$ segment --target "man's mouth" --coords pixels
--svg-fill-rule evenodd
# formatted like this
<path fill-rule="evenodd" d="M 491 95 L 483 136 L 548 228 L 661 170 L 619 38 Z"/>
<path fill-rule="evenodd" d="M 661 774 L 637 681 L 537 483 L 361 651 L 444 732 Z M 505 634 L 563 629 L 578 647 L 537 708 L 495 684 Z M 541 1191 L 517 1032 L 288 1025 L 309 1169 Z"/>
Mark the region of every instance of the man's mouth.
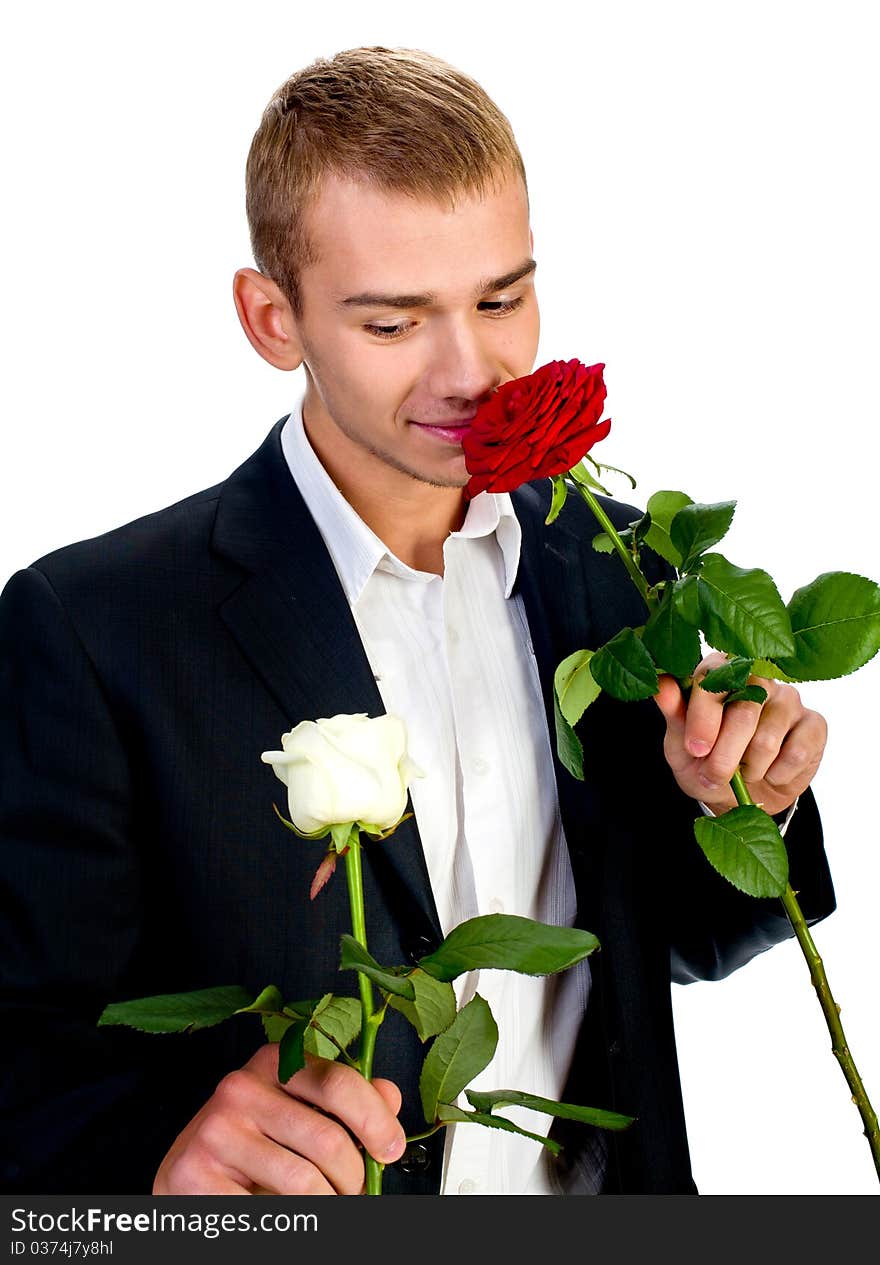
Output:
<path fill-rule="evenodd" d="M 439 441 L 451 444 L 460 445 L 463 438 L 471 428 L 471 419 L 461 419 L 442 424 L 431 424 L 414 422 L 410 422 L 421 431 L 429 434 Z"/>

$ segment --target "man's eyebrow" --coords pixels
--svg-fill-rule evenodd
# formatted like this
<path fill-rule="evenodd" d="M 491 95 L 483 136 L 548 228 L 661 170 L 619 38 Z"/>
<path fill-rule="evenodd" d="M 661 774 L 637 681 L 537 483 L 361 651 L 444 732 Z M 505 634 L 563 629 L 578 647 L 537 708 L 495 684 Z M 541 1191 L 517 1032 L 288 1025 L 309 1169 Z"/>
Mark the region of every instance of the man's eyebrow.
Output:
<path fill-rule="evenodd" d="M 437 301 L 437 294 L 430 292 L 415 294 L 386 294 L 375 292 L 363 292 L 338 301 L 336 307 L 344 309 L 358 307 L 414 308 L 433 306 Z M 483 280 L 477 285 L 476 293 L 478 297 L 505 289 L 535 271 L 537 265 L 535 259 L 529 259 L 510 272 L 498 277 Z"/>

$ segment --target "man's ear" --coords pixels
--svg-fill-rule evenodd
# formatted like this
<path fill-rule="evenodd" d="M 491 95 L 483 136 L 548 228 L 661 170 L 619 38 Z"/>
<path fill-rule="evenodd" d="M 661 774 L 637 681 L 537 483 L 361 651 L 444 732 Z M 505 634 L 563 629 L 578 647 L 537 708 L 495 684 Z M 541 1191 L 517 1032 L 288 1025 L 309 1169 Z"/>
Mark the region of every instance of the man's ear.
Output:
<path fill-rule="evenodd" d="M 298 330 L 289 302 L 275 282 L 252 268 L 242 268 L 235 273 L 233 281 L 233 296 L 238 317 L 248 340 L 262 358 L 277 368 L 289 371 L 297 368 L 303 362 L 303 351 L 298 335 Z"/>

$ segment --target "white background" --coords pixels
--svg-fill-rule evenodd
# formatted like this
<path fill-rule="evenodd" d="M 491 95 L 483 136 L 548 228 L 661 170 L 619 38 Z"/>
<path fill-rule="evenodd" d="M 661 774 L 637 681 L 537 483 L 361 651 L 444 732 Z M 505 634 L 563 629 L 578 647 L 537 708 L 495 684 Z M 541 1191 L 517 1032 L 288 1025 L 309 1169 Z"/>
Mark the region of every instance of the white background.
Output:
<path fill-rule="evenodd" d="M 251 260 L 244 213 L 243 176 L 246 151 L 264 104 L 289 73 L 317 57 L 362 43 L 424 47 L 479 79 L 512 121 L 528 171 L 543 323 L 538 363 L 571 357 L 605 362 L 612 433 L 597 456 L 634 471 L 639 502 L 660 487 L 684 488 L 695 500 L 738 499 L 737 519 L 724 547 L 734 562 L 769 569 L 785 596 L 826 569 L 880 576 L 875 544 L 878 307 L 877 48 L 870 3 L 563 3 L 401 4 L 165 3 L 146 6 L 45 3 L 19 7 L 4 23 L 3 376 L 0 580 L 49 550 L 130 520 L 222 479 L 256 447 L 303 386 L 260 361 L 241 333 L 231 300 L 231 274 Z M 873 1166 L 797 946 L 791 941 L 723 982 L 673 990 L 695 1178 L 702 1193 L 878 1193 Z M 877 711 L 880 660 L 850 678 L 803 688 L 804 699 L 829 717 L 831 739 L 816 783 L 838 895 L 838 912 L 814 930 L 850 1043 L 875 1107 L 880 1105 L 880 1025 L 877 1012 Z"/>

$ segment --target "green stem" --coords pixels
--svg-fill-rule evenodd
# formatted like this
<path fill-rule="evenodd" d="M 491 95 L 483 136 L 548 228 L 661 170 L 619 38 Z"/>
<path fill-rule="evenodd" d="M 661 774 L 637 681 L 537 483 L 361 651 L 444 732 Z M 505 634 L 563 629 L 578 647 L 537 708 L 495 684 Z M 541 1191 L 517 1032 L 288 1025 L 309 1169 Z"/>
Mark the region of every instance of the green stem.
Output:
<path fill-rule="evenodd" d="M 618 554 L 650 612 L 656 603 L 652 599 L 647 581 L 642 574 L 633 557 L 621 539 L 614 525 L 590 489 L 575 480 L 579 492 L 609 537 L 615 550 Z"/>
<path fill-rule="evenodd" d="M 838 1061 L 861 1117 L 877 1173 L 880 1179 L 880 1132 L 877 1115 L 871 1104 L 849 1050 L 840 1019 L 840 1006 L 834 1001 L 827 979 L 822 960 L 815 946 L 793 889 L 787 884 L 781 900 L 808 965 L 810 974 L 831 1038 L 833 1052 Z M 738 769 L 731 781 L 731 786 L 740 805 L 754 805 L 741 773 Z"/>
<path fill-rule="evenodd" d="M 353 936 L 363 948 L 367 948 L 364 908 L 361 859 L 361 848 L 359 834 L 353 830 L 345 857 Z M 372 984 L 363 973 L 358 972 L 362 1014 L 362 1021 L 359 1066 L 362 1075 L 369 1081 L 372 1076 L 373 1056 L 378 1028 L 384 1015 L 384 1010 L 377 1014 L 374 1010 Z M 366 1194 L 381 1196 L 383 1165 L 365 1152 Z"/>
<path fill-rule="evenodd" d="M 442 1128 L 446 1128 L 446 1122 L 441 1122 L 434 1125 L 422 1132 L 411 1135 L 407 1135 L 406 1140 L 409 1143 L 426 1139 L 432 1136 Z"/>

